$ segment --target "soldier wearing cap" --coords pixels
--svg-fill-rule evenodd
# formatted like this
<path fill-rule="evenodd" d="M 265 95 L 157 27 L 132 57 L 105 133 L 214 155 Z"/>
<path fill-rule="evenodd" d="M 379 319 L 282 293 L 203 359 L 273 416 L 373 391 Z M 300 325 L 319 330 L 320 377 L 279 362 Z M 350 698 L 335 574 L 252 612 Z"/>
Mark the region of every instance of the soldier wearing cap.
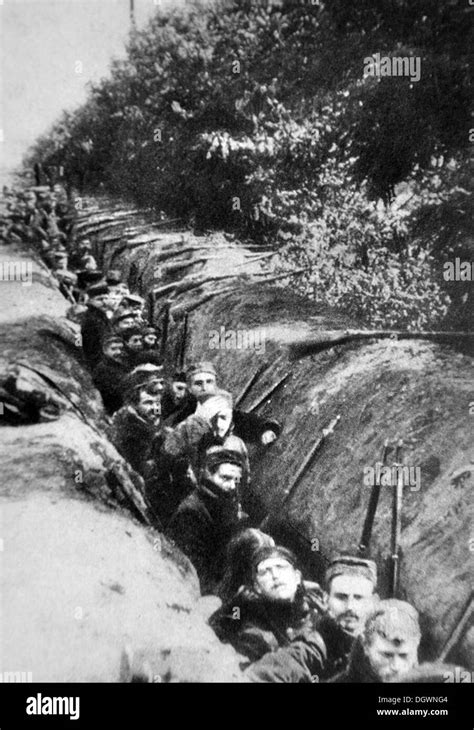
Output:
<path fill-rule="evenodd" d="M 249 677 L 252 681 L 263 682 L 299 683 L 303 682 L 326 681 L 347 667 L 351 651 L 357 638 L 362 632 L 368 615 L 379 600 L 375 592 L 377 579 L 376 566 L 373 561 L 344 554 L 332 561 L 326 572 L 326 593 L 324 603 L 324 613 L 317 623 L 315 630 L 302 634 L 291 645 L 263 658 L 248 670 Z"/>
<path fill-rule="evenodd" d="M 260 663 L 266 658 L 267 664 L 261 666 L 260 675 L 265 665 L 267 673 L 271 675 L 272 657 L 292 645 L 301 636 L 314 633 L 318 621 L 324 609 L 324 592 L 318 584 L 303 580 L 294 554 L 283 546 L 266 545 L 253 552 L 249 581 L 241 587 L 234 597 L 212 616 L 211 624 L 221 640 L 231 643 L 238 652 L 246 657 L 243 667 L 252 662 Z M 272 678 L 264 680 L 260 677 L 250 676 L 251 681 L 278 681 Z"/>
<path fill-rule="evenodd" d="M 161 423 L 161 407 L 159 395 L 151 392 L 146 386 L 141 385 L 127 391 L 125 398 L 125 404 L 114 414 L 110 431 L 110 437 L 117 449 L 130 464 L 134 470 L 146 479 L 150 471 L 154 469 L 153 455 L 154 441 L 159 435 Z"/>
<path fill-rule="evenodd" d="M 131 310 L 127 309 L 126 310 L 116 311 L 114 313 L 111 321 L 113 329 L 116 334 L 121 335 L 125 331 L 132 327 L 136 327 L 136 319 L 134 314 Z"/>
<path fill-rule="evenodd" d="M 142 332 L 140 328 L 136 326 L 133 326 L 121 332 L 121 336 L 125 346 L 125 352 L 130 369 L 133 368 L 140 364 L 141 360 L 140 356 L 143 352 L 143 341 Z"/>
<path fill-rule="evenodd" d="M 245 525 L 247 518 L 240 505 L 239 490 L 244 464 L 241 454 L 219 447 L 215 447 L 208 452 L 195 489 L 180 505 L 169 523 L 169 530 L 172 537 L 190 559 L 197 571 L 201 585 L 202 594 L 213 592 L 223 573 L 226 547 L 234 533 Z"/>
<path fill-rule="evenodd" d="M 243 463 L 243 471 L 241 483 L 241 496 L 247 497 L 249 477 L 249 463 L 248 452 L 244 442 L 232 433 L 232 395 L 226 391 L 218 390 L 200 402 L 195 413 L 188 417 L 173 429 L 168 428 L 163 442 L 161 456 L 163 469 L 165 464 L 170 476 L 170 480 L 175 484 L 175 493 L 177 498 L 183 499 L 192 488 L 205 460 L 207 449 L 218 446 L 240 453 Z"/>
<path fill-rule="evenodd" d="M 153 327 L 148 326 L 143 329 L 143 339 L 144 349 L 153 352 L 158 353 L 158 331 Z"/>
<path fill-rule="evenodd" d="M 164 369 L 162 365 L 158 365 L 151 363 L 143 363 L 132 369 L 122 380 L 121 384 L 122 394 L 126 397 L 127 392 L 134 390 L 137 387 L 146 386 L 150 392 L 161 397 L 164 388 L 165 378 Z"/>
<path fill-rule="evenodd" d="M 93 381 L 95 386 L 100 391 L 105 409 L 111 414 L 120 409 L 123 404 L 123 390 L 122 381 L 128 370 L 124 349 L 124 344 L 122 338 L 113 334 L 109 334 L 104 337 L 102 344 L 103 357 L 94 369 L 92 375 Z"/>
<path fill-rule="evenodd" d="M 418 612 L 410 603 L 395 599 L 387 599 L 380 602 L 368 616 L 362 633 L 354 644 L 347 669 L 330 680 L 335 683 L 348 683 L 399 682 L 404 681 L 404 677 L 418 667 L 418 649 L 421 638 Z"/>
<path fill-rule="evenodd" d="M 108 289 L 107 285 L 98 283 L 89 287 L 87 291 L 88 296 L 87 307 L 87 311 L 84 317 L 81 328 L 83 353 L 90 368 L 96 367 L 102 358 L 102 340 L 105 335 L 110 329 L 108 313 Z"/>
<path fill-rule="evenodd" d="M 215 392 L 218 387 L 217 382 L 217 375 L 214 365 L 207 361 L 201 361 L 190 366 L 187 372 L 188 388 L 190 395 L 183 406 L 168 417 L 167 424 L 173 426 L 183 420 L 196 410 L 197 405 L 202 399 Z M 281 426 L 277 421 L 270 419 L 263 419 L 251 413 L 247 413 L 235 408 L 233 413 L 234 433 L 244 441 L 255 442 L 268 445 L 278 438 L 281 431 Z"/>

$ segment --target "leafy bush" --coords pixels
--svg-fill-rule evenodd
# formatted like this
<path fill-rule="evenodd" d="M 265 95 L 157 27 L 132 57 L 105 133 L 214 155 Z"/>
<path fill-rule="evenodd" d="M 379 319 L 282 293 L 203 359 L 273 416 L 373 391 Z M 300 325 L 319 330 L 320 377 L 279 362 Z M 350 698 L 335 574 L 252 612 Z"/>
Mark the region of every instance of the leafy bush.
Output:
<path fill-rule="evenodd" d="M 158 12 L 146 29 L 131 36 L 126 60 L 113 63 L 109 77 L 91 89 L 89 101 L 75 114 L 68 114 L 38 142 L 27 163 L 64 164 L 72 186 L 92 188 L 104 183 L 110 191 L 205 226 L 230 227 L 256 239 L 270 239 L 280 247 L 282 270 L 305 258 L 312 272 L 298 280 L 298 288 L 310 297 L 329 302 L 371 325 L 435 327 L 448 312 L 463 323 L 463 291 L 446 288 L 439 271 L 444 259 L 465 248 L 468 202 L 465 162 L 469 145 L 469 44 L 464 30 L 467 9 L 460 1 L 441 4 L 436 0 L 376 0 L 313 2 L 306 0 L 224 0 Z M 389 56 L 414 55 L 421 58 L 422 80 L 418 83 L 406 78 L 363 78 L 364 59 L 376 52 Z"/>

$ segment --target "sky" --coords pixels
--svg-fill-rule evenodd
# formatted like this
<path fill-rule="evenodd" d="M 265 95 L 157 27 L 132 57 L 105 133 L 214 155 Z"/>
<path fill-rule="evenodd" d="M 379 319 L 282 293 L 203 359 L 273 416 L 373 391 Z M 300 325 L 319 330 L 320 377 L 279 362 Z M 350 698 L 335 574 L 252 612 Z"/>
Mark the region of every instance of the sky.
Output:
<path fill-rule="evenodd" d="M 111 59 L 123 55 L 130 28 L 130 0 L 0 0 L 0 168 L 7 169 L 17 166 L 30 144 L 56 120 L 63 109 L 73 109 L 85 100 L 88 81 L 96 81 L 106 75 Z M 142 28 L 156 10 L 171 0 L 134 0 L 137 27 Z"/>

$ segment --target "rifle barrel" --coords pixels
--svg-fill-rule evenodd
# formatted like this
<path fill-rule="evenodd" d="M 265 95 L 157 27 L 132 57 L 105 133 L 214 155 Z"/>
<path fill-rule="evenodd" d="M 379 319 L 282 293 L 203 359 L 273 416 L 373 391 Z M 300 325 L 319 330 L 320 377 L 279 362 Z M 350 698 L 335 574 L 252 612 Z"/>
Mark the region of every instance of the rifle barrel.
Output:
<path fill-rule="evenodd" d="M 341 417 L 339 413 L 330 423 L 327 427 L 322 430 L 322 434 L 316 442 L 311 448 L 290 484 L 288 488 L 284 490 L 283 499 L 278 509 L 279 511 L 288 504 L 298 485 L 320 447 L 329 435 L 333 432 Z M 271 520 L 271 513 L 269 513 L 260 524 L 260 529 L 263 530 L 267 528 Z"/>
<path fill-rule="evenodd" d="M 263 372 L 268 366 L 268 362 L 266 361 L 260 365 L 246 383 L 244 387 L 241 392 L 236 399 L 234 404 L 234 408 L 238 407 L 238 406 L 244 399 L 248 394 L 255 383 Z"/>
<path fill-rule="evenodd" d="M 366 517 L 364 523 L 361 539 L 359 546 L 359 554 L 364 556 L 368 554 L 369 550 L 375 516 L 377 509 L 380 493 L 380 484 L 375 481 L 371 491 Z M 382 465 L 386 466 L 388 451 L 388 440 L 385 440 L 382 453 Z"/>
<path fill-rule="evenodd" d="M 276 384 L 267 389 L 264 393 L 248 410 L 248 412 L 252 412 L 256 410 L 269 398 L 291 377 L 291 373 L 286 373 L 283 377 L 278 380 Z"/>
<path fill-rule="evenodd" d="M 474 592 L 472 591 L 463 609 L 459 618 L 444 645 L 439 656 L 439 660 L 443 662 L 447 659 L 450 653 L 462 635 L 462 633 L 474 608 Z"/>

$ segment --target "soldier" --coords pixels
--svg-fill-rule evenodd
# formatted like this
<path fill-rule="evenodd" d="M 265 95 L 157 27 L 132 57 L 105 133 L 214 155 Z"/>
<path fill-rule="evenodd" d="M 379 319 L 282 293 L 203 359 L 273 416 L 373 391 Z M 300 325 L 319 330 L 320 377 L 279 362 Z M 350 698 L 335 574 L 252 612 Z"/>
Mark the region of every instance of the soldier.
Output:
<path fill-rule="evenodd" d="M 190 396 L 180 409 L 171 414 L 167 420 L 167 425 L 174 426 L 196 410 L 197 403 L 209 394 L 213 394 L 217 388 L 217 375 L 213 363 L 202 361 L 191 366 L 187 372 L 187 379 Z M 281 431 L 281 427 L 277 421 L 273 420 L 263 419 L 256 415 L 235 409 L 233 415 L 234 430 L 236 435 L 245 441 L 269 445 L 278 437 Z"/>
<path fill-rule="evenodd" d="M 190 397 L 187 384 L 186 373 L 183 371 L 175 371 L 170 382 L 165 389 L 162 399 L 162 409 L 163 419 L 166 419 L 174 413 L 179 411 L 185 408 L 185 403 Z"/>
<path fill-rule="evenodd" d="M 324 602 L 324 611 L 313 631 L 303 633 L 291 645 L 263 658 L 260 662 L 255 663 L 248 671 L 251 681 L 262 682 L 299 683 L 304 682 L 325 681 L 346 668 L 351 651 L 358 636 L 362 633 L 367 616 L 379 600 L 375 591 L 377 578 L 376 566 L 373 561 L 347 555 L 343 555 L 332 561 L 326 572 L 326 587 L 327 591 Z"/>
<path fill-rule="evenodd" d="M 140 386 L 146 386 L 150 392 L 161 397 L 165 384 L 165 377 L 163 365 L 156 365 L 152 363 L 143 363 L 132 369 L 123 379 L 121 385 L 123 393 Z"/>
<path fill-rule="evenodd" d="M 255 552 L 252 559 L 251 576 L 248 583 L 240 589 L 236 596 L 212 617 L 211 622 L 219 638 L 232 644 L 237 651 L 247 657 L 246 666 L 251 662 L 257 662 L 283 651 L 282 647 L 288 647 L 300 636 L 308 632 L 314 633 L 316 624 L 324 609 L 324 593 L 318 584 L 303 581 L 294 553 L 281 546 L 264 546 Z M 263 681 L 254 676 L 250 675 L 251 681 Z M 272 678 L 265 681 L 277 681 Z"/>
<path fill-rule="evenodd" d="M 143 352 L 143 339 L 141 330 L 137 327 L 131 327 L 120 333 L 125 346 L 125 353 L 130 370 L 142 362 L 140 356 Z"/>
<path fill-rule="evenodd" d="M 249 478 L 249 462 L 247 449 L 243 441 L 232 434 L 232 395 L 226 391 L 217 390 L 214 395 L 210 395 L 204 400 L 199 403 L 196 412 L 177 425 L 174 429 L 169 429 L 164 441 L 162 449 L 163 453 L 169 460 L 169 467 L 179 482 L 179 474 L 184 474 L 190 466 L 193 474 L 198 474 L 205 459 L 206 450 L 214 446 L 219 446 L 237 452 L 242 455 L 243 471 L 241 489 L 246 490 Z"/>
<path fill-rule="evenodd" d="M 127 373 L 128 369 L 125 356 L 123 339 L 116 335 L 112 334 L 104 337 L 102 345 L 103 358 L 94 369 L 92 376 L 94 384 L 101 394 L 103 400 L 104 406 L 108 413 L 112 414 L 120 408 L 123 404 L 123 395 L 122 380 Z"/>
<path fill-rule="evenodd" d="M 108 301 L 108 288 L 106 284 L 99 283 L 88 288 L 87 292 L 88 296 L 87 307 L 87 311 L 84 317 L 81 328 L 83 353 L 91 370 L 98 365 L 102 357 L 102 340 L 104 336 L 110 328 Z"/>
<path fill-rule="evenodd" d="M 347 669 L 330 680 L 335 683 L 350 683 L 397 682 L 404 681 L 404 676 L 418 666 L 418 649 L 421 638 L 418 612 L 409 603 L 395 599 L 388 599 L 379 602 L 376 608 L 369 614 L 362 634 L 357 640 L 353 648 Z"/>
<path fill-rule="evenodd" d="M 217 593 L 223 602 L 224 606 L 235 599 L 236 594 L 240 591 L 242 587 L 251 584 L 252 561 L 255 554 L 261 547 L 274 547 L 275 543 L 272 537 L 256 528 L 246 528 L 233 537 L 229 543 L 226 552 L 226 560 L 224 576 L 218 587 Z"/>
<path fill-rule="evenodd" d="M 211 593 L 222 577 L 226 547 L 233 534 L 244 525 L 247 517 L 242 511 L 239 498 L 239 486 L 244 465 L 240 454 L 218 447 L 207 454 L 205 464 L 198 478 L 198 483 L 195 489 L 181 504 L 171 519 L 169 529 L 171 536 L 191 560 L 198 574 L 203 594 Z"/>
<path fill-rule="evenodd" d="M 136 325 L 136 320 L 134 314 L 129 309 L 120 311 L 115 310 L 111 321 L 113 330 L 114 330 L 115 334 L 121 335 L 122 333 Z"/>
<path fill-rule="evenodd" d="M 117 449 L 130 464 L 132 468 L 145 478 L 153 467 L 152 454 L 154 441 L 159 433 L 161 418 L 161 406 L 159 396 L 149 392 L 146 387 L 138 387 L 127 393 L 126 398 L 126 403 L 114 414 L 110 431 L 111 439 Z"/>
<path fill-rule="evenodd" d="M 158 333 L 155 327 L 145 327 L 143 330 L 143 342 L 145 350 L 158 353 Z"/>

